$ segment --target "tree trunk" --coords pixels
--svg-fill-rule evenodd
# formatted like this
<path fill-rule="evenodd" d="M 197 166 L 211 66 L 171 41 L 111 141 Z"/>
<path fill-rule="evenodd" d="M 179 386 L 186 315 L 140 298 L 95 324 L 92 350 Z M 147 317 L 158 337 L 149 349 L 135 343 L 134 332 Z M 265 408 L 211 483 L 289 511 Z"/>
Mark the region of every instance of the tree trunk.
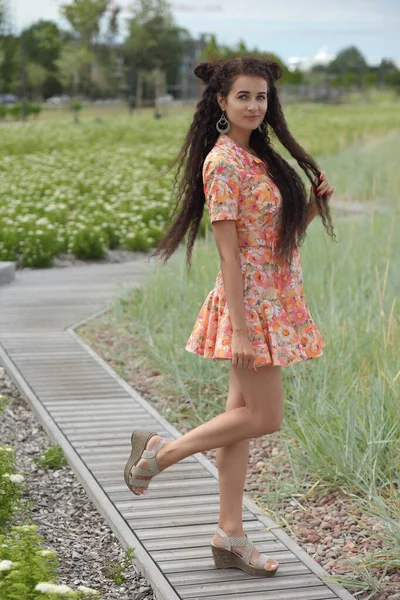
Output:
<path fill-rule="evenodd" d="M 141 108 L 142 106 L 143 90 L 143 84 L 144 74 L 143 70 L 139 69 L 138 72 L 137 78 L 136 95 L 136 106 L 137 108 Z"/>

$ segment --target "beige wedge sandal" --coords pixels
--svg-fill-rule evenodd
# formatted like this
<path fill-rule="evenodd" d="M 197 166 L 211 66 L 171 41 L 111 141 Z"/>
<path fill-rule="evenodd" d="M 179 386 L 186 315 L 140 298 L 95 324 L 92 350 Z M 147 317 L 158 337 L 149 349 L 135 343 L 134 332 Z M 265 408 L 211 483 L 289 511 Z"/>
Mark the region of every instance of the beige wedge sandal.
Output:
<path fill-rule="evenodd" d="M 250 564 L 252 553 L 255 547 L 246 534 L 243 536 L 229 536 L 218 526 L 216 532 L 223 538 L 224 547 L 217 546 L 211 542 L 211 547 L 216 569 L 223 568 L 238 568 L 252 575 L 267 576 L 271 576 L 277 571 L 279 567 L 274 570 L 268 571 L 264 568 L 266 562 L 273 559 L 268 559 L 261 554 L 256 558 L 256 562 L 254 566 Z M 234 546 L 246 546 L 242 556 L 231 549 Z"/>
<path fill-rule="evenodd" d="M 152 477 L 160 473 L 156 460 L 157 453 L 166 442 L 163 438 L 150 450 L 145 450 L 147 444 L 150 438 L 159 434 L 155 432 L 150 432 L 143 430 L 133 430 L 131 438 L 132 451 L 124 470 L 124 477 L 127 487 L 136 495 L 143 495 L 136 492 L 131 487 L 139 487 L 147 489 L 150 483 L 151 479 L 136 479 L 141 476 Z M 135 466 L 141 458 L 145 458 L 148 462 L 150 469 L 139 468 Z"/>

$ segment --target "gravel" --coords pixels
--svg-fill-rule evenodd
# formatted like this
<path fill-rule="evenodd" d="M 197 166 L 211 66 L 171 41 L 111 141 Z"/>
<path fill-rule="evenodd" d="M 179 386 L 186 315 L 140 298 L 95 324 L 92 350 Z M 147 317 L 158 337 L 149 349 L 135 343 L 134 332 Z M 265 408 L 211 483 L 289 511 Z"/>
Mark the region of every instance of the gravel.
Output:
<path fill-rule="evenodd" d="M 156 600 L 151 587 L 132 562 L 123 572 L 124 583 L 118 586 L 108 574 L 109 569 L 116 565 L 123 565 L 125 551 L 109 526 L 88 497 L 84 489 L 69 466 L 64 466 L 60 469 L 44 471 L 36 466 L 32 458 L 41 456 L 46 449 L 53 444 L 29 407 L 2 367 L 0 367 L 0 394 L 6 395 L 9 399 L 0 419 L 0 439 L 2 444 L 13 446 L 16 450 L 16 471 L 25 473 L 25 489 L 22 497 L 23 501 L 33 500 L 32 523 L 38 526 L 37 533 L 43 537 L 43 546 L 57 552 L 60 563 L 59 572 L 59 583 L 68 585 L 75 589 L 81 585 L 93 588 L 101 592 L 100 596 L 101 600 Z M 16 517 L 12 523 L 22 524 Z"/>

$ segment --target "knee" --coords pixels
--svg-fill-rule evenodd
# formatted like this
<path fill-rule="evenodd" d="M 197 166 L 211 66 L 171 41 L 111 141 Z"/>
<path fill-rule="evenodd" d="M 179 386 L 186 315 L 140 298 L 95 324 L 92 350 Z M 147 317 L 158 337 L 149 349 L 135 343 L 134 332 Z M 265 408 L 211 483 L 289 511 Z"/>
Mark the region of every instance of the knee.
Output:
<path fill-rule="evenodd" d="M 255 429 L 256 435 L 253 437 L 259 437 L 270 434 L 274 433 L 280 430 L 283 417 L 282 418 L 278 418 L 262 419 L 258 418 L 255 422 Z"/>

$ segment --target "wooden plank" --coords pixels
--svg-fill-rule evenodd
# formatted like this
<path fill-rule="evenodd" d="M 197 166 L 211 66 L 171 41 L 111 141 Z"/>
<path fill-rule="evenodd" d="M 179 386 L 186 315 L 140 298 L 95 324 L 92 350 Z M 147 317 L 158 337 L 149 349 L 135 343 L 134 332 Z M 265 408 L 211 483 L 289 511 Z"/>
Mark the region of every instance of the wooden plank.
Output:
<path fill-rule="evenodd" d="M 132 419 L 130 423 L 126 423 L 122 426 L 117 427 L 100 428 L 94 427 L 90 430 L 91 434 L 88 430 L 81 431 L 75 427 L 66 427 L 65 432 L 69 439 L 75 442 L 99 441 L 99 442 L 107 440 L 116 440 L 123 437 L 122 442 L 123 444 L 130 443 L 131 435 L 133 428 L 137 427 L 151 431 L 153 429 L 150 423 L 143 423 L 139 420 Z"/>
<path fill-rule="evenodd" d="M 146 413 L 141 409 L 137 409 L 132 405 L 127 404 L 123 407 L 117 406 L 106 406 L 105 408 L 89 409 L 85 406 L 78 408 L 73 408 L 66 411 L 59 411 L 56 409 L 51 410 L 53 417 L 57 418 L 57 422 L 63 425 L 67 423 L 86 425 L 93 423 L 114 422 L 126 418 L 134 417 L 139 418 L 147 417 Z"/>
<path fill-rule="evenodd" d="M 66 402 L 78 401 L 76 402 L 103 401 L 106 405 L 108 400 L 110 406 L 112 406 L 111 402 L 113 397 L 118 396 L 118 391 L 114 388 L 100 390 L 92 388 L 85 390 L 76 390 L 71 389 L 66 392 L 65 389 L 62 391 L 51 390 L 47 393 L 41 392 L 41 399 L 44 405 L 51 404 L 58 400 L 59 406 L 64 406 L 65 401 Z"/>
<path fill-rule="evenodd" d="M 109 452 L 103 448 L 94 447 L 83 450 L 80 455 L 86 458 L 91 457 L 102 457 L 109 456 Z M 177 465 L 181 465 L 181 464 L 198 462 L 194 456 L 188 456 L 168 468 L 172 468 Z M 120 448 L 116 448 L 113 452 L 113 456 L 117 457 L 122 457 L 126 456 L 126 451 Z"/>
<path fill-rule="evenodd" d="M 158 562 L 164 561 L 189 560 L 204 558 L 208 558 L 212 557 L 210 543 L 213 536 L 209 536 L 207 544 L 201 545 L 191 548 L 183 547 L 185 548 L 169 549 L 151 552 L 152 558 Z M 257 548 L 260 553 L 279 553 L 279 559 L 276 555 L 274 558 L 278 561 L 301 563 L 283 544 L 275 540 L 267 540 L 269 541 L 257 542 Z M 189 571 L 185 572 L 189 577 Z M 198 577 L 197 573 L 194 577 Z"/>
<path fill-rule="evenodd" d="M 295 589 L 279 590 L 267 591 L 244 593 L 240 592 L 240 600 L 329 600 L 337 597 L 333 592 L 321 584 L 318 585 L 301 589 L 293 588 Z M 217 594 L 219 595 L 207 596 L 200 595 L 198 600 L 233 600 L 238 595 L 226 594 Z"/>
<path fill-rule="evenodd" d="M 151 527 L 141 530 L 140 535 L 140 540 L 147 540 L 146 545 L 150 539 L 155 543 L 165 540 L 172 542 L 175 538 L 178 542 L 189 541 L 196 538 L 196 536 L 213 535 L 216 529 L 216 524 L 196 524 L 189 525 L 179 525 L 172 527 L 161 528 L 158 530 Z M 249 534 L 251 533 L 251 539 L 254 540 L 255 533 L 265 533 L 265 530 L 262 525 L 258 520 L 253 519 L 253 520 L 245 522 L 243 527 L 245 532 Z"/>
<path fill-rule="evenodd" d="M 191 550 L 198 552 L 204 547 L 209 547 L 216 528 L 209 532 L 211 533 L 200 535 L 191 534 L 184 537 L 175 537 L 163 539 L 158 538 L 148 539 L 143 538 L 143 533 L 142 531 L 140 537 L 148 552 L 149 550 L 156 561 L 157 552 L 177 550 L 185 552 Z M 283 552 L 287 550 L 285 545 L 275 539 L 273 533 L 261 531 L 252 531 L 247 533 L 253 542 L 261 547 L 263 543 L 270 541 L 274 541 L 277 547 Z M 291 560 L 299 560 L 290 551 Z M 252 524 L 252 521 L 247 524 Z"/>
<path fill-rule="evenodd" d="M 96 410 L 96 406 L 98 410 L 106 410 L 108 409 L 115 412 L 115 406 L 121 407 L 121 411 L 127 408 L 134 408 L 135 404 L 130 396 L 121 394 L 118 394 L 105 397 L 99 396 L 93 396 L 93 398 L 81 397 L 68 398 L 62 401 L 59 395 L 56 399 L 46 401 L 46 407 L 50 410 L 54 411 L 55 415 L 58 412 L 63 412 L 67 414 L 72 414 L 76 411 L 83 410 Z"/>
<path fill-rule="evenodd" d="M 171 469 L 167 469 L 156 476 L 158 481 L 172 480 L 179 481 L 183 485 L 183 481 L 189 478 L 193 480 L 199 480 L 207 478 L 207 474 L 202 469 L 186 471 L 171 471 Z M 120 462 L 119 471 L 116 471 L 115 467 L 111 472 L 109 468 L 104 468 L 100 465 L 94 466 L 85 460 L 85 462 L 96 476 L 102 474 L 102 481 L 107 480 L 109 483 L 111 478 L 111 482 L 115 481 L 118 482 L 122 476 L 126 460 Z M 198 485 L 202 485 L 200 481 Z"/>
<path fill-rule="evenodd" d="M 181 494 L 194 495 L 198 493 L 205 493 L 205 491 L 209 491 L 213 493 L 219 492 L 218 483 L 214 478 L 192 479 L 186 478 L 184 488 L 181 481 L 171 481 L 161 480 L 161 474 L 152 479 L 151 486 L 154 491 L 168 490 L 171 495 Z M 104 484 L 104 490 L 109 491 L 120 492 L 127 489 L 126 484 L 122 485 L 113 484 L 111 485 Z M 136 500 L 135 496 L 132 500 Z"/>
<path fill-rule="evenodd" d="M 66 431 L 74 431 L 83 434 L 93 432 L 111 431 L 116 430 L 122 427 L 132 432 L 134 427 L 142 427 L 145 429 L 153 425 L 154 421 L 151 417 L 136 413 L 124 413 L 118 415 L 99 418 L 97 418 L 95 414 L 91 419 L 90 415 L 85 415 L 84 421 L 78 418 L 73 420 L 66 419 L 58 421 Z"/>
<path fill-rule="evenodd" d="M 205 481 L 201 479 L 197 486 L 191 485 L 184 489 L 181 486 L 177 488 L 169 486 L 154 489 L 155 484 L 154 480 L 151 484 L 154 497 L 162 499 L 166 498 L 187 497 L 189 503 L 192 498 L 198 495 L 213 495 L 218 493 L 218 489 L 219 488 L 201 485 Z M 121 500 L 121 494 L 128 494 L 133 497 L 132 501 L 138 502 L 147 496 L 135 496 L 127 487 L 123 479 L 123 473 L 121 476 L 120 484 L 113 484 L 113 487 L 119 487 L 119 491 L 114 493 L 107 493 L 111 501 Z M 109 484 L 107 478 L 103 478 L 102 473 L 94 475 L 101 484 L 105 491 Z"/>
<path fill-rule="evenodd" d="M 73 446 L 78 450 L 85 448 L 96 447 L 106 447 L 111 449 L 116 446 L 120 446 L 125 447 L 131 449 L 130 439 L 129 438 L 121 437 L 121 439 L 109 440 L 108 439 L 102 440 L 74 441 Z M 167 432 L 159 428 L 158 429 L 159 436 L 166 437 Z"/>
<path fill-rule="evenodd" d="M 321 581 L 314 575 L 297 575 L 281 577 L 277 577 L 279 571 L 272 577 L 260 577 L 250 580 L 246 580 L 244 575 L 239 581 L 231 579 L 223 583 L 222 589 L 220 583 L 209 583 L 205 582 L 202 584 L 192 585 L 180 585 L 175 587 L 178 593 L 183 599 L 190 598 L 196 598 L 203 600 L 203 596 L 217 595 L 222 591 L 227 594 L 237 595 L 238 590 L 240 590 L 241 598 L 246 599 L 245 592 L 266 591 L 278 591 L 284 589 L 292 588 L 299 589 L 310 586 L 316 586 Z"/>
<path fill-rule="evenodd" d="M 237 571 L 237 569 L 216 569 L 214 563 L 210 548 L 209 557 L 205 558 L 162 561 L 158 563 L 163 572 L 168 575 L 169 581 L 176 587 L 181 586 L 200 585 L 205 582 L 210 583 L 223 579 L 232 581 L 232 571 Z M 280 579 L 292 576 L 305 576 L 311 573 L 309 569 L 300 561 L 294 562 L 290 562 L 282 561 L 273 579 Z M 241 582 L 247 580 L 256 587 L 257 585 L 254 581 L 255 577 L 239 570 L 237 576 L 237 580 Z M 268 552 L 269 557 L 279 561 L 279 552 Z M 220 574 L 223 570 L 228 572 L 228 574 Z"/>
<path fill-rule="evenodd" d="M 189 477 L 193 474 L 194 475 L 200 473 L 204 474 L 204 469 L 199 465 L 195 463 L 184 463 L 179 462 L 171 466 L 157 475 L 158 479 L 162 474 L 165 478 L 168 474 L 180 474 L 184 477 Z M 125 465 L 129 454 L 125 454 L 117 463 L 111 456 L 109 462 L 101 460 L 93 460 L 85 459 L 86 464 L 93 468 L 104 467 L 104 473 L 108 472 L 111 479 L 115 473 L 115 469 L 119 469 L 121 465 Z"/>
<path fill-rule="evenodd" d="M 182 515 L 169 517 L 163 516 L 164 517 L 151 519 L 151 524 L 148 519 L 143 519 L 127 518 L 125 514 L 121 513 L 133 530 L 147 529 L 150 525 L 155 528 L 168 527 L 172 527 L 179 524 L 189 525 L 195 523 L 212 523 L 217 524 L 219 517 L 219 511 L 209 513 L 206 515 Z M 243 515 L 243 521 L 252 520 L 252 516 Z"/>
<path fill-rule="evenodd" d="M 186 516 L 191 518 L 194 522 L 198 516 L 206 516 L 212 513 L 218 514 L 220 507 L 219 502 L 210 503 L 205 503 L 198 505 L 193 505 L 167 506 L 162 503 L 157 507 L 149 508 L 143 504 L 133 506 L 132 502 L 128 502 L 124 503 L 118 503 L 118 508 L 125 519 L 144 519 L 149 521 L 158 520 L 167 519 L 171 518 L 172 519 Z"/>

